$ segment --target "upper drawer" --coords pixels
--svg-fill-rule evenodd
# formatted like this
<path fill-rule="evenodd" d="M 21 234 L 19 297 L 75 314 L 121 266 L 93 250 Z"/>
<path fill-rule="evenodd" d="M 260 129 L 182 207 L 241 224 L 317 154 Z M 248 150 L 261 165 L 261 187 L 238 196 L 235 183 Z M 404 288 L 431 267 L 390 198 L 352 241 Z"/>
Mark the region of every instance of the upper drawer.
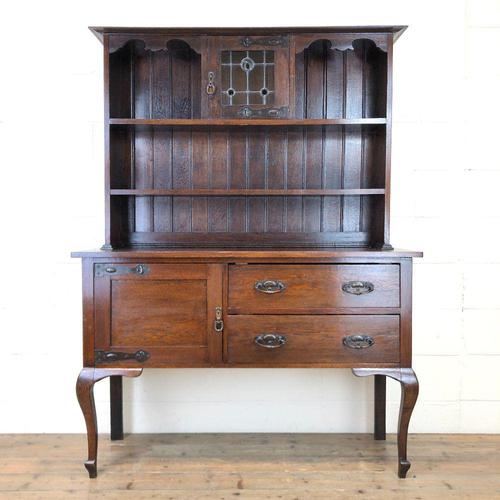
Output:
<path fill-rule="evenodd" d="M 399 307 L 400 302 L 399 283 L 399 264 L 343 264 L 337 265 L 327 264 L 325 265 L 231 265 L 229 272 L 229 314 L 270 313 L 301 314 L 306 313 L 328 313 L 330 309 L 343 308 L 374 308 Z"/>

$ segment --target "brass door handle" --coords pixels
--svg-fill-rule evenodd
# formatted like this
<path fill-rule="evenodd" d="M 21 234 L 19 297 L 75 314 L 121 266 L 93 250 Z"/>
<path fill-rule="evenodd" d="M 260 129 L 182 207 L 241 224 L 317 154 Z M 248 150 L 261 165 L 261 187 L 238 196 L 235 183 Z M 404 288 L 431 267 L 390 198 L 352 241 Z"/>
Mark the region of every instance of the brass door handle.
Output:
<path fill-rule="evenodd" d="M 350 281 L 342 285 L 342 289 L 344 292 L 356 295 L 360 295 L 372 292 L 374 289 L 373 283 L 366 281 Z"/>
<path fill-rule="evenodd" d="M 278 280 L 262 280 L 256 282 L 254 288 L 258 291 L 263 293 L 272 294 L 281 292 L 286 289 L 286 285 L 282 282 Z"/>
<path fill-rule="evenodd" d="M 215 73 L 209 70 L 208 75 L 208 82 L 206 88 L 206 93 L 210 96 L 214 95 L 216 91 L 215 80 Z"/>
<path fill-rule="evenodd" d="M 264 334 L 259 335 L 255 337 L 254 341 L 258 346 L 263 347 L 269 349 L 273 349 L 282 347 L 287 341 L 287 339 L 284 335 L 274 334 Z"/>
<path fill-rule="evenodd" d="M 351 335 L 343 338 L 343 345 L 350 348 L 355 349 L 362 349 L 371 347 L 374 343 L 373 337 L 366 335 Z"/>
<path fill-rule="evenodd" d="M 224 327 L 224 323 L 222 317 L 222 307 L 218 306 L 215 309 L 215 313 L 214 330 L 219 333 L 223 332 Z"/>

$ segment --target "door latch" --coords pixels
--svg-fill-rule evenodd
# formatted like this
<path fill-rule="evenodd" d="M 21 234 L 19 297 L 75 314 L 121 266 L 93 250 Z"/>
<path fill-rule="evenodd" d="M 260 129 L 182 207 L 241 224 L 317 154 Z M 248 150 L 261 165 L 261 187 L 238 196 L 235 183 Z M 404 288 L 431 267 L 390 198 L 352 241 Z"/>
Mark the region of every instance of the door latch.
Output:
<path fill-rule="evenodd" d="M 214 327 L 215 331 L 219 333 L 223 331 L 224 325 L 222 318 L 222 307 L 217 306 L 215 309 L 215 316 Z"/>
<path fill-rule="evenodd" d="M 209 70 L 208 75 L 208 81 L 206 89 L 206 93 L 210 96 L 214 95 L 216 91 L 215 80 L 215 73 Z"/>

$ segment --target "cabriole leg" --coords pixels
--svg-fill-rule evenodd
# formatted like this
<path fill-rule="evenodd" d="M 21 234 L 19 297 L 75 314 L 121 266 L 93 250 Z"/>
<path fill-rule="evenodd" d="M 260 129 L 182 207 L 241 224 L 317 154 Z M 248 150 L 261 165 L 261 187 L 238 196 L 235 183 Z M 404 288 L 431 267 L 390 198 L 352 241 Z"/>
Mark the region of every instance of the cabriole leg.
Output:
<path fill-rule="evenodd" d="M 80 373 L 76 385 L 76 391 L 78 400 L 84 416 L 87 430 L 88 448 L 88 459 L 84 464 L 91 478 L 97 477 L 97 455 L 98 435 L 97 422 L 94 398 L 93 389 L 95 383 L 104 378 L 114 376 L 119 376 L 136 377 L 142 374 L 142 368 L 119 369 L 109 368 L 83 368 Z"/>
<path fill-rule="evenodd" d="M 386 368 L 378 368 L 374 369 L 368 368 L 356 368 L 352 370 L 355 375 L 361 377 L 375 375 L 381 375 L 395 379 L 401 384 L 401 399 L 398 428 L 398 476 L 404 479 L 411 465 L 407 458 L 407 440 L 409 423 L 418 395 L 419 388 L 418 381 L 413 369 L 409 368 Z"/>

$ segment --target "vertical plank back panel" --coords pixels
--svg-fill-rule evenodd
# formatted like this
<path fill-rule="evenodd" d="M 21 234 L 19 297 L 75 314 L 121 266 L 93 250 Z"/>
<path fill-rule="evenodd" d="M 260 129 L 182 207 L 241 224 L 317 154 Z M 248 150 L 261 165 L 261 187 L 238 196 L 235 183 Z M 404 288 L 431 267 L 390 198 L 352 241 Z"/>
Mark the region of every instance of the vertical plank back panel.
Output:
<path fill-rule="evenodd" d="M 247 188 L 248 174 L 248 165 L 247 150 L 248 146 L 247 133 L 244 129 L 235 129 L 230 132 L 229 139 L 229 158 L 230 156 L 228 188 L 233 189 L 243 189 Z M 228 201 L 229 205 L 228 222 L 228 231 L 232 232 L 241 233 L 247 231 L 247 203 L 245 198 L 241 197 L 231 197 Z"/>
<path fill-rule="evenodd" d="M 247 162 L 248 166 L 248 188 L 261 189 L 265 188 L 266 136 L 266 130 L 258 129 L 253 129 L 248 132 L 248 158 Z M 261 197 L 252 197 L 248 199 L 248 232 L 266 232 L 266 206 L 265 198 Z"/>
<path fill-rule="evenodd" d="M 209 160 L 210 170 L 210 188 L 228 189 L 228 134 L 227 130 L 217 130 L 210 133 L 210 156 Z M 223 197 L 211 197 L 209 200 L 209 232 L 226 232 L 228 224 L 228 200 Z"/>
<path fill-rule="evenodd" d="M 203 130 L 198 130 L 194 129 L 192 133 L 192 187 L 196 189 L 199 188 L 207 188 L 209 185 L 209 137 L 207 132 Z M 192 199 L 192 230 L 195 232 L 208 232 L 208 199 L 205 197 L 196 197 Z"/>
<path fill-rule="evenodd" d="M 386 188 L 389 141 L 384 127 L 359 125 L 308 126 L 196 127 L 133 126 L 111 129 L 111 189 L 335 189 Z M 318 241 L 328 241 L 336 235 L 350 233 L 341 239 L 355 244 L 366 240 L 366 234 L 378 242 L 388 223 L 388 202 L 384 197 L 352 195 L 346 196 L 175 196 L 130 196 L 112 203 L 115 224 L 122 240 L 131 232 L 144 234 L 143 242 L 151 235 L 154 241 L 161 241 L 161 234 L 194 233 L 202 243 L 204 234 L 219 233 L 249 234 L 241 241 L 250 241 L 253 235 L 291 233 L 307 237 L 325 233 L 326 239 L 318 236 Z M 204 44 L 167 36 L 165 44 L 155 41 L 152 46 L 136 39 L 113 51 L 109 60 L 112 98 L 109 106 L 113 116 L 155 119 L 176 118 L 191 119 L 202 115 L 213 119 L 220 115 L 204 94 L 206 71 L 219 61 L 220 37 L 207 36 Z M 325 34 L 324 38 L 312 37 L 310 42 L 301 41 L 299 53 L 295 53 L 296 42 L 291 43 L 293 106 L 296 118 L 319 119 L 383 117 L 390 112 L 387 88 L 389 82 L 391 47 L 387 53 L 362 35 L 350 45 Z"/>

